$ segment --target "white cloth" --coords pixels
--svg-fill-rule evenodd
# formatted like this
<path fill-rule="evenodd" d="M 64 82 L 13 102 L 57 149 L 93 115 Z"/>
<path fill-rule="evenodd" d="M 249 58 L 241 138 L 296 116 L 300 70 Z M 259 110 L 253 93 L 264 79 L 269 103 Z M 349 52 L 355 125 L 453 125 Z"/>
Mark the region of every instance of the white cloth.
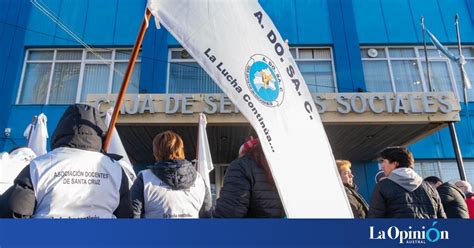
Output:
<path fill-rule="evenodd" d="M 199 212 L 203 204 L 205 196 L 205 188 L 204 181 L 201 176 L 197 173 L 196 181 L 189 189 L 181 190 L 172 190 L 170 186 L 163 182 L 149 169 L 148 169 L 141 172 L 143 177 L 144 189 L 144 200 L 145 218 L 199 218 Z"/>
<path fill-rule="evenodd" d="M 28 126 L 23 135 L 27 134 L 26 135 L 27 140 L 29 137 L 28 143 L 28 147 L 29 147 L 34 151 L 36 155 L 40 156 L 47 153 L 47 141 L 48 137 L 47 124 L 47 116 L 42 113 L 37 117 L 37 121 L 33 128 L 31 128 L 32 123 Z M 30 135 L 29 130 L 31 130 L 31 134 Z"/>
<path fill-rule="evenodd" d="M 23 134 L 24 138 L 28 140 L 30 132 L 32 131 L 33 126 L 34 125 L 30 123 L 26 128 Z"/>
<path fill-rule="evenodd" d="M 119 155 L 123 157 L 119 162 L 120 166 L 121 165 L 125 172 L 128 178 L 129 184 L 129 188 L 131 188 L 133 183 L 136 178 L 136 175 L 134 171 L 130 161 L 124 147 L 122 143 L 119 135 L 116 129 L 114 128 L 112 135 L 107 152 Z M 105 122 L 107 127 L 109 127 L 110 122 L 112 113 L 113 113 L 113 109 L 109 109 L 106 114 Z"/>
<path fill-rule="evenodd" d="M 338 172 L 329 142 L 313 99 L 305 82 L 287 46 L 269 17 L 256 0 L 241 0 L 237 1 L 211 0 L 202 1 L 192 0 L 148 0 L 148 8 L 159 21 L 181 44 L 208 74 L 237 107 L 254 128 L 259 137 L 288 218 L 348 218 L 353 216 L 343 185 Z"/>
<path fill-rule="evenodd" d="M 198 173 L 202 176 L 207 187 L 209 195 L 211 195 L 211 188 L 209 174 L 214 168 L 211 155 L 206 128 L 207 122 L 206 116 L 201 112 L 199 116 L 198 133 L 198 144 L 197 169 Z"/>
<path fill-rule="evenodd" d="M 100 153 L 71 148 L 58 148 L 32 161 L 30 165 L 30 174 L 35 193 L 37 204 L 33 218 L 115 218 L 113 213 L 118 206 L 120 201 L 120 189 L 122 177 L 122 172 L 121 168 L 115 161 Z"/>
<path fill-rule="evenodd" d="M 0 195 L 2 194 L 9 188 L 14 184 L 14 180 L 18 175 L 36 156 L 33 151 L 29 148 L 20 148 L 15 150 L 11 154 L 5 153 L 0 154 Z"/>

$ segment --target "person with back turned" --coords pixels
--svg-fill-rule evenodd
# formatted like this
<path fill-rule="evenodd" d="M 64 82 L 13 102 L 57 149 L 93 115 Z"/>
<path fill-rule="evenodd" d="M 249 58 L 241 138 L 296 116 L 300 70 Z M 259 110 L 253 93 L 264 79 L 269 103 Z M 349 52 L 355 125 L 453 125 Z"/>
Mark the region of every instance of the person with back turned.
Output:
<path fill-rule="evenodd" d="M 133 215 L 127 176 L 118 161 L 119 157 L 102 153 L 102 146 L 107 129 L 96 108 L 83 104 L 74 104 L 67 109 L 58 123 L 51 140 L 52 151 L 33 160 L 18 176 L 15 180 L 14 188 L 9 198 L 9 203 L 13 217 L 24 218 L 131 218 Z"/>

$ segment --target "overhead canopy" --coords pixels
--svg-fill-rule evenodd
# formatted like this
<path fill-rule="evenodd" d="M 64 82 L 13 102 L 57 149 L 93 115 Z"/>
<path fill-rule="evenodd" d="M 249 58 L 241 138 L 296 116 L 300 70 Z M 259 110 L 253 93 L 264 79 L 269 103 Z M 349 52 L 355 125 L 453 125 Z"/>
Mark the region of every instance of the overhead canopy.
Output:
<path fill-rule="evenodd" d="M 446 126 L 448 122 L 459 121 L 459 103 L 452 93 L 327 93 L 313 95 L 319 111 L 336 159 L 346 159 L 355 161 L 376 159 L 379 151 L 388 146 L 410 144 Z M 224 95 L 216 94 L 189 95 L 185 94 L 145 94 L 141 95 L 127 95 L 118 121 L 117 128 L 132 163 L 145 165 L 153 162 L 152 149 L 152 138 L 161 131 L 172 129 L 184 138 L 187 159 L 194 159 L 197 135 L 198 112 L 205 112 L 208 117 L 208 137 L 214 163 L 228 163 L 237 157 L 239 147 L 250 132 L 250 125 Z M 88 99 L 90 103 L 98 106 L 103 111 L 113 105 L 114 95 L 90 95 Z M 299 156 L 317 156 L 317 151 L 313 154 L 299 154 Z"/>

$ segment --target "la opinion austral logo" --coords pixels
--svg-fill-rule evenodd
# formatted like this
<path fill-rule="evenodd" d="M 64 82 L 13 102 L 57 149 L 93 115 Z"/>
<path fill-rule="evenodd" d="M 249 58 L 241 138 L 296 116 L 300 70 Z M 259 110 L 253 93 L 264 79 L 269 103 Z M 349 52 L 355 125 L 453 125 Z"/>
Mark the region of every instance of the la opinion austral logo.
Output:
<path fill-rule="evenodd" d="M 369 227 L 369 240 L 397 240 L 399 244 L 420 244 L 435 243 L 441 240 L 449 240 L 449 232 L 446 230 L 441 230 L 435 225 L 439 222 L 434 221 L 431 226 L 427 228 L 424 225 L 418 228 L 415 228 L 411 225 L 405 228 L 400 228 L 396 226 L 391 226 L 386 229 L 377 229 L 376 227 L 372 226 Z"/>

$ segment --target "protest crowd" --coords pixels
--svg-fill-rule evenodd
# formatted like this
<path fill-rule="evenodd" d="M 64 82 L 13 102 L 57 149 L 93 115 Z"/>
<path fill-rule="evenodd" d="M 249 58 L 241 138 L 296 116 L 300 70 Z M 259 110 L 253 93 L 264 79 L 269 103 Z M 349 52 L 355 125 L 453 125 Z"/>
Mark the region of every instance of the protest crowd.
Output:
<path fill-rule="evenodd" d="M 51 138 L 51 151 L 37 157 L 30 148 L 20 147 L 2 155 L 0 166 L 15 166 L 21 169 L 14 182 L 0 197 L 0 217 L 5 218 L 285 218 L 286 214 L 268 163 L 258 138 L 251 136 L 243 143 L 226 173 L 219 198 L 213 203 L 208 184 L 196 168 L 196 164 L 186 160 L 183 141 L 179 134 L 168 130 L 156 135 L 151 145 L 156 163 L 136 175 L 128 170 L 131 166 L 119 155 L 104 152 L 102 148 L 107 129 L 96 108 L 83 104 L 70 105 L 64 113 Z M 431 176 L 423 179 L 414 170 L 414 161 L 412 153 L 404 147 L 387 147 L 379 155 L 382 172 L 377 175 L 377 182 L 369 203 L 358 192 L 351 169 L 351 162 L 346 160 L 336 160 L 336 165 L 349 203 L 355 218 L 474 218 L 474 197 L 471 186 L 467 181 L 443 182 L 439 177 Z"/>

